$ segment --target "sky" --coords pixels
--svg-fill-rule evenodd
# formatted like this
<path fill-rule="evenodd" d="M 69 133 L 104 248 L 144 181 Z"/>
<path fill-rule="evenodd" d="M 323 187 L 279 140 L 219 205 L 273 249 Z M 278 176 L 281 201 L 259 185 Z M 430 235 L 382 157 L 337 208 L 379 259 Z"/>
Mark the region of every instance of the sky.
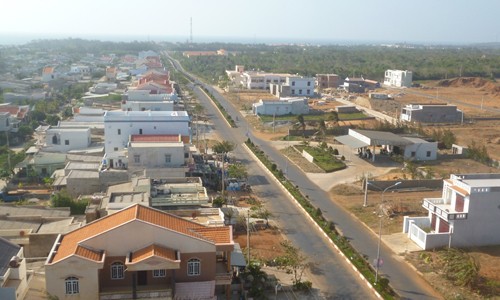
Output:
<path fill-rule="evenodd" d="M 235 41 L 258 42 L 300 42 L 321 41 L 334 43 L 338 41 L 365 42 L 394 42 L 448 44 L 461 44 L 491 42 L 500 42 L 500 0 L 383 0 L 254 0 L 250 1 L 232 0 L 142 0 L 138 1 L 116 0 L 17 0 L 13 1 L 2 1 L 0 19 L 0 44 L 7 44 L 9 37 L 42 38 L 59 37 L 113 39 L 132 37 L 137 40 L 187 41 L 190 37 L 190 20 L 192 19 L 193 42 L 226 42 Z"/>

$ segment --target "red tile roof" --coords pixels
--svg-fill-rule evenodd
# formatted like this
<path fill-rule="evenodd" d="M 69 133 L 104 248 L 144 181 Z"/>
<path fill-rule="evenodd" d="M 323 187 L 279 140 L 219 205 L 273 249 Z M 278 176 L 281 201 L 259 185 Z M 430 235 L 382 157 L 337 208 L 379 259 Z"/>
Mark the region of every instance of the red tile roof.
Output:
<path fill-rule="evenodd" d="M 178 142 L 182 141 L 181 137 L 183 137 L 180 135 L 131 135 L 131 142 Z"/>
<path fill-rule="evenodd" d="M 79 244 L 85 240 L 97 236 L 131 221 L 140 221 L 151 224 L 186 235 L 216 244 L 224 244 L 233 243 L 231 227 L 208 227 L 159 210 L 137 204 L 135 204 L 116 213 L 97 220 L 71 232 L 63 236 L 52 260 L 51 263 L 55 263 L 64 259 L 72 255 L 80 255 L 87 258 L 91 257 L 95 260 L 97 251 L 93 255 Z"/>
<path fill-rule="evenodd" d="M 175 250 L 170 249 L 156 245 L 155 246 L 154 244 L 149 246 L 142 249 L 136 251 L 132 253 L 131 258 L 131 262 L 136 263 L 148 258 L 155 256 L 161 257 L 172 261 L 176 261 L 177 259 Z"/>

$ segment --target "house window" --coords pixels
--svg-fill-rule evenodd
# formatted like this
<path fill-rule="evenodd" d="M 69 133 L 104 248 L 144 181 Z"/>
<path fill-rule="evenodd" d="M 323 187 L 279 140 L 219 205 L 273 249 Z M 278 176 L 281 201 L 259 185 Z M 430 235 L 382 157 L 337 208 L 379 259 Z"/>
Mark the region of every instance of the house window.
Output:
<path fill-rule="evenodd" d="M 141 129 L 139 129 L 139 134 L 143 135 L 141 134 L 143 134 L 143 130 Z"/>
<path fill-rule="evenodd" d="M 121 135 L 121 129 L 118 129 L 117 131 L 118 135 Z"/>
<path fill-rule="evenodd" d="M 299 89 L 299 94 L 302 94 L 302 89 Z"/>
<path fill-rule="evenodd" d="M 308 96 L 310 94 L 310 90 L 308 88 L 307 92 Z"/>
<path fill-rule="evenodd" d="M 295 86 L 295 81 L 292 81 L 292 86 Z"/>
<path fill-rule="evenodd" d="M 427 157 L 431 157 L 431 151 L 427 151 L 426 154 Z"/>
<path fill-rule="evenodd" d="M 416 152 L 412 151 L 411 153 L 411 157 L 415 157 L 416 156 Z"/>
<path fill-rule="evenodd" d="M 291 94 L 295 94 L 295 90 L 293 88 L 291 91 Z"/>
<path fill-rule="evenodd" d="M 200 275 L 200 260 L 198 259 L 190 259 L 187 264 L 187 275 L 190 276 L 195 276 Z"/>
<path fill-rule="evenodd" d="M 123 263 L 119 262 L 116 262 L 111 265 L 111 279 L 123 279 L 124 277 L 124 267 Z"/>
<path fill-rule="evenodd" d="M 79 294 L 79 279 L 75 277 L 67 277 L 65 280 L 65 284 L 66 294 Z"/>
<path fill-rule="evenodd" d="M 134 155 L 134 162 L 136 163 L 140 163 L 140 155 Z"/>
<path fill-rule="evenodd" d="M 114 151 L 118 151 L 118 147 L 114 147 Z"/>
<path fill-rule="evenodd" d="M 164 269 L 156 269 L 158 270 L 153 270 L 153 277 L 155 278 L 166 277 L 166 270 Z"/>
<path fill-rule="evenodd" d="M 69 145 L 70 143 L 70 141 L 69 140 L 65 140 L 65 145 Z"/>
<path fill-rule="evenodd" d="M 310 86 L 311 84 L 311 82 L 309 80 L 307 83 L 307 86 Z"/>
<path fill-rule="evenodd" d="M 165 157 L 165 163 L 170 163 L 171 161 L 171 154 L 166 154 Z"/>

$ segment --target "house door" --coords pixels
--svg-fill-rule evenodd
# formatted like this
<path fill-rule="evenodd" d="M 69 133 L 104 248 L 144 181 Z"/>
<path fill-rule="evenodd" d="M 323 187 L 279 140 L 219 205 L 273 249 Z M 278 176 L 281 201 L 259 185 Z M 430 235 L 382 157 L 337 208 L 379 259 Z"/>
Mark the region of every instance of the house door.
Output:
<path fill-rule="evenodd" d="M 109 166 L 110 168 L 114 168 L 114 161 L 115 160 L 111 159 L 109 161 Z"/>
<path fill-rule="evenodd" d="M 436 230 L 436 215 L 433 213 L 431 217 L 431 230 L 437 231 Z"/>
<path fill-rule="evenodd" d="M 137 274 L 137 283 L 139 286 L 146 285 L 147 285 L 147 271 L 138 271 Z"/>
<path fill-rule="evenodd" d="M 455 211 L 459 212 L 463 212 L 464 208 L 464 197 L 461 195 L 457 194 L 456 196 L 455 207 Z"/>
<path fill-rule="evenodd" d="M 439 226 L 439 231 L 437 232 L 442 233 L 449 232 L 449 223 L 445 221 L 442 219 L 440 219 Z"/>

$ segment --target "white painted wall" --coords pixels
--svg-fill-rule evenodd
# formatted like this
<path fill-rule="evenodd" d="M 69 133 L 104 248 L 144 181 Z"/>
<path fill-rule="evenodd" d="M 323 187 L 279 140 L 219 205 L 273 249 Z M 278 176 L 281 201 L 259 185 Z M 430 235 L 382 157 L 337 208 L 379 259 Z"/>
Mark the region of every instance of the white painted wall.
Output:
<path fill-rule="evenodd" d="M 102 268 L 102 264 L 91 262 L 88 260 L 74 256 L 71 257 L 53 265 L 47 264 L 45 266 L 45 273 L 46 289 L 49 294 L 53 296 L 57 296 L 59 300 L 68 299 L 99 299 L 99 294 L 98 269 Z M 73 295 L 66 295 L 65 279 L 68 277 L 75 277 L 79 278 L 79 294 Z"/>
<path fill-rule="evenodd" d="M 185 164 L 185 160 L 184 155 L 185 151 L 183 142 L 173 143 L 142 143 L 130 142 L 128 150 L 128 167 L 135 167 L 157 168 L 174 167 L 179 167 Z M 170 159 L 170 162 L 167 162 L 167 155 Z M 139 161 L 135 162 L 137 158 Z"/>
<path fill-rule="evenodd" d="M 157 134 L 180 134 L 186 136 L 191 136 L 190 123 L 190 119 L 186 111 L 181 111 L 109 111 L 104 115 L 105 133 L 105 151 L 107 155 L 112 155 L 112 153 L 123 150 L 127 145 L 129 140 L 129 136 L 133 134 L 142 134 L 146 135 Z"/>
<path fill-rule="evenodd" d="M 215 252 L 215 245 L 203 240 L 198 239 L 160 227 L 143 222 L 139 220 L 134 220 L 97 236 L 86 240 L 81 244 L 97 249 L 106 249 L 107 256 L 125 256 L 130 252 L 136 251 L 154 243 L 163 247 L 172 249 L 176 249 L 183 253 Z M 134 237 L 132 238 L 122 238 L 124 237 Z"/>
<path fill-rule="evenodd" d="M 421 143 L 417 142 L 413 144 L 405 146 L 404 155 L 405 159 L 411 159 L 420 161 L 433 160 L 437 160 L 437 142 L 432 142 L 422 141 Z M 414 157 L 411 153 L 415 153 Z"/>
<path fill-rule="evenodd" d="M 49 128 L 46 132 L 44 151 L 53 152 L 58 152 L 65 153 L 71 150 L 82 149 L 88 148 L 91 143 L 91 133 L 90 128 Z"/>
<path fill-rule="evenodd" d="M 309 108 L 307 99 L 303 98 L 286 98 L 275 101 L 263 101 L 261 100 L 257 103 L 253 103 L 253 108 L 254 114 L 269 115 L 284 115 L 291 114 L 296 115 L 309 113 Z"/>
<path fill-rule="evenodd" d="M 404 70 L 406 71 L 400 70 L 386 70 L 384 78 L 384 85 L 392 86 L 397 87 L 411 87 L 412 83 L 412 71 Z"/>

